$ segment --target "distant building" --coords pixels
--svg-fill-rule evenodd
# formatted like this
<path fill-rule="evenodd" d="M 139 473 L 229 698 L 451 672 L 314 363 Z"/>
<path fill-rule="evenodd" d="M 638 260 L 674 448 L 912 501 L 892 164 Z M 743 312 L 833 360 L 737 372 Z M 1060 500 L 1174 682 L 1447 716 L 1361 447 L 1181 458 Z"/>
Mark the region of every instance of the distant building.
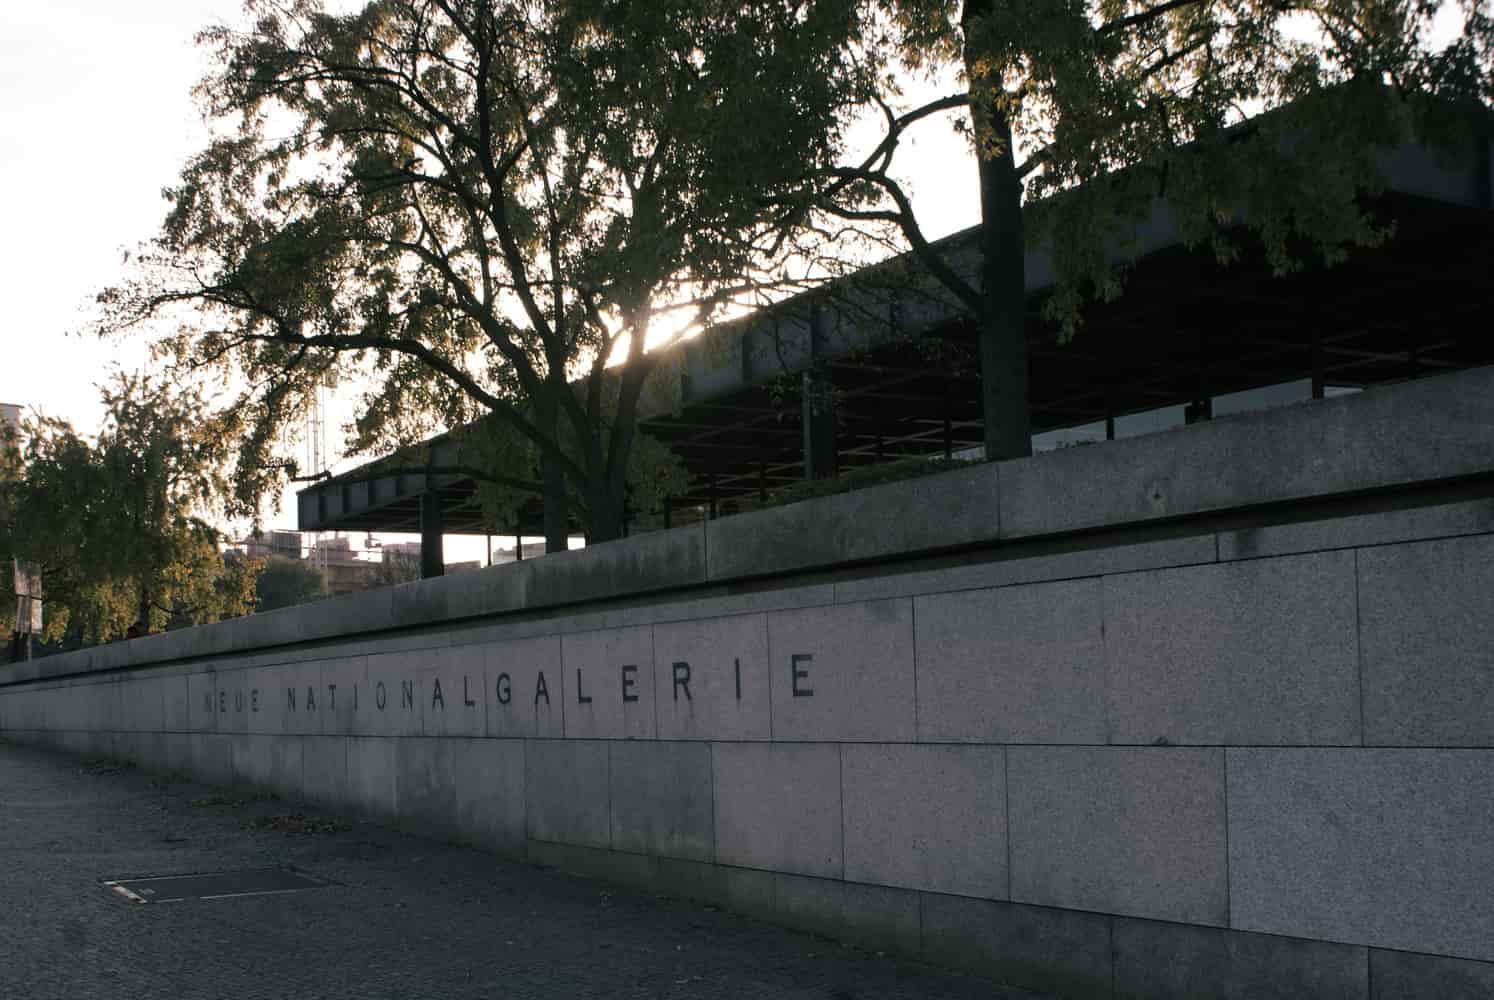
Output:
<path fill-rule="evenodd" d="M 0 403 L 0 425 L 9 428 L 14 434 L 18 442 L 21 431 L 21 416 L 23 407 L 16 404 Z"/>
<path fill-rule="evenodd" d="M 240 542 L 249 558 L 255 559 L 266 558 L 273 556 L 298 560 L 303 557 L 302 546 L 302 535 L 299 531 L 281 530 L 273 530 L 267 534 L 250 535 Z"/>

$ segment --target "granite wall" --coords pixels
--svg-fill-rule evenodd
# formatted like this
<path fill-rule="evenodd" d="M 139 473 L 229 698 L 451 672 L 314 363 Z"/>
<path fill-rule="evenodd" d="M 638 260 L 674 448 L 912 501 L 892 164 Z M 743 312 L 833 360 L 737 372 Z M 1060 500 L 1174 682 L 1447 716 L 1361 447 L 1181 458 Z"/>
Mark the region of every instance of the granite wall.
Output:
<path fill-rule="evenodd" d="M 1113 997 L 1487 997 L 1494 994 L 1494 370 L 1479 370 L 1127 441 L 955 472 L 496 569 L 0 669 L 0 730 L 8 738 L 121 757 L 214 781 L 247 783 L 488 847 L 498 852 L 685 897 L 1062 995 Z"/>

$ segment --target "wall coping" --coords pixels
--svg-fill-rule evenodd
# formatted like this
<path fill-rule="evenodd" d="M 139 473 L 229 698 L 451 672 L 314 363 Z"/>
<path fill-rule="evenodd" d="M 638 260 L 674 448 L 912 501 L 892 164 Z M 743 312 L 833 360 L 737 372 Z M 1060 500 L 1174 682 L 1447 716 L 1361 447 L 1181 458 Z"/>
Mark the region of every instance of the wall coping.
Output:
<path fill-rule="evenodd" d="M 85 649 L 0 668 L 0 685 L 148 666 L 464 621 L 841 566 L 1201 516 L 1227 511 L 1430 484 L 1494 473 L 1494 367 L 1482 367 L 1264 411 L 1239 414 L 1154 434 L 950 471 L 512 563 Z"/>

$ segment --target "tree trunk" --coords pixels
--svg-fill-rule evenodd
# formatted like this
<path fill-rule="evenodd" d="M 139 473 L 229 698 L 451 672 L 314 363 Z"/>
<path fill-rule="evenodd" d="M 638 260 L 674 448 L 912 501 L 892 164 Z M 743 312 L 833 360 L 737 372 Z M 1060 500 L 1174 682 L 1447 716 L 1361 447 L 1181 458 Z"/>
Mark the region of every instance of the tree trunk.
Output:
<path fill-rule="evenodd" d="M 620 492 L 613 489 L 610 484 L 595 485 L 589 492 L 588 503 L 589 512 L 588 527 L 588 543 L 599 543 L 623 537 L 623 501 Z"/>
<path fill-rule="evenodd" d="M 980 290 L 982 301 L 979 333 L 983 416 L 986 457 L 994 461 L 1031 455 L 1031 430 L 1028 389 L 1029 382 L 1025 300 L 1025 252 L 1022 212 L 1022 183 L 1016 172 L 1011 126 L 1005 116 L 980 97 L 976 74 L 968 69 L 980 63 L 979 42 L 972 43 L 972 22 L 990 11 L 991 0 L 967 0 L 962 19 L 966 38 L 965 61 L 972 84 L 972 114 L 975 127 L 982 217 Z"/>
<path fill-rule="evenodd" d="M 545 539 L 546 554 L 567 551 L 569 530 L 569 501 L 564 471 L 560 463 L 551 456 L 542 452 L 540 458 L 540 467 L 542 490 L 543 528 Z M 554 400 L 542 398 L 536 400 L 536 417 L 538 425 L 553 441 L 559 441 L 558 405 Z M 562 386 L 561 391 L 568 391 Z"/>

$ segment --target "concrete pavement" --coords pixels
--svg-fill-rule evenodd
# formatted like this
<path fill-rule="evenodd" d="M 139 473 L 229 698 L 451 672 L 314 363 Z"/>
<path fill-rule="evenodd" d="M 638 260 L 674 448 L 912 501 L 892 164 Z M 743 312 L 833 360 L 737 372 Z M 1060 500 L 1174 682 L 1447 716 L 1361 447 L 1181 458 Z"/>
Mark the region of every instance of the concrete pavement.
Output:
<path fill-rule="evenodd" d="M 871 954 L 686 902 L 657 898 L 357 821 L 324 816 L 311 807 L 188 783 L 113 764 L 22 747 L 0 740 L 0 999 L 9 1000 L 164 998 L 772 998 L 776 1000 L 869 1000 L 873 998 L 1034 999 L 1033 995 L 909 962 Z M 339 884 L 302 893 L 147 905 L 131 904 L 100 886 L 106 879 L 290 865 Z"/>

